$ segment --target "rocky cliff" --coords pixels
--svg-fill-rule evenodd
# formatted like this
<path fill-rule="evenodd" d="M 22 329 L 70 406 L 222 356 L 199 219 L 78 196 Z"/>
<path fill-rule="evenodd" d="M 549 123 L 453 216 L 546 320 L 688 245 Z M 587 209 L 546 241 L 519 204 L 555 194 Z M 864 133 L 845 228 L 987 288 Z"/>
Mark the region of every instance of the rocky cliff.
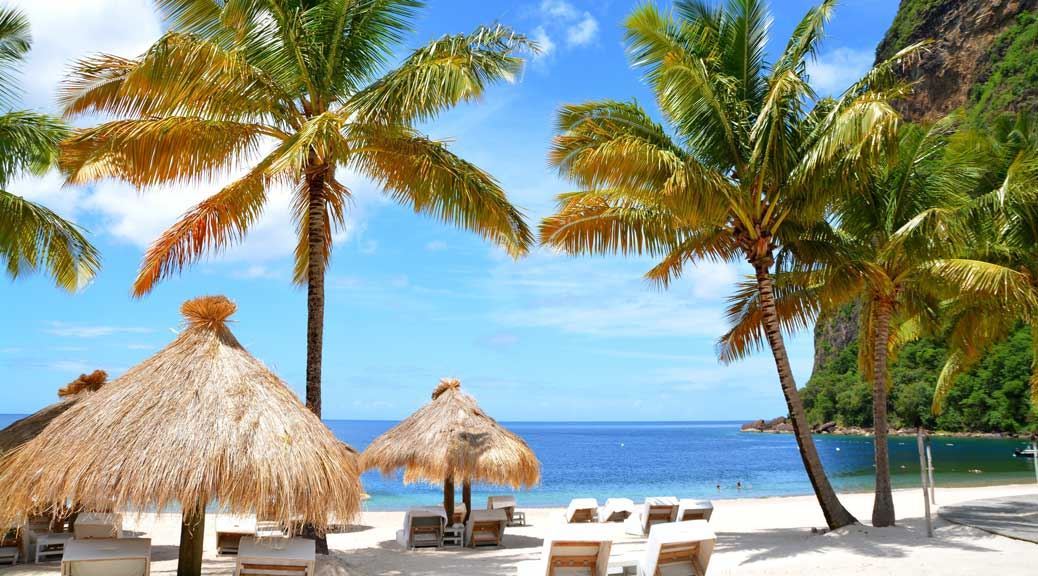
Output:
<path fill-rule="evenodd" d="M 911 120 L 934 120 L 961 106 L 967 108 L 972 114 L 983 117 L 1009 110 L 1034 109 L 1038 103 L 1038 21 L 1038 0 L 902 0 L 895 20 L 877 49 L 877 60 L 885 59 L 911 43 L 927 39 L 935 41 L 928 52 L 906 70 L 905 76 L 918 82 L 914 95 L 900 104 L 901 111 Z"/>

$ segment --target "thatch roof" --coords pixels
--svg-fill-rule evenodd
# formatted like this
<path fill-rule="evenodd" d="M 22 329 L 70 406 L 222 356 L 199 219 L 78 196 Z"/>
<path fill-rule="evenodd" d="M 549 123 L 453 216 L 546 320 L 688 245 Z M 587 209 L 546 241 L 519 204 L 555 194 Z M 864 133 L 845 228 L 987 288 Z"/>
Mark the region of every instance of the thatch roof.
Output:
<path fill-rule="evenodd" d="M 74 381 L 59 390 L 58 395 L 60 399 L 57 403 L 52 404 L 31 415 L 14 422 L 0 431 L 0 455 L 36 437 L 53 419 L 62 414 L 77 402 L 88 394 L 100 388 L 107 381 L 107 373 L 101 370 L 97 370 L 90 374 L 82 374 Z"/>
<path fill-rule="evenodd" d="M 537 485 L 540 475 L 540 463 L 525 441 L 500 425 L 479 407 L 473 397 L 462 391 L 458 379 L 443 379 L 434 391 L 431 401 L 405 420 L 374 440 L 362 454 L 362 462 L 365 469 L 377 469 L 387 475 L 403 467 L 405 482 L 424 481 L 438 485 L 451 476 L 457 481 L 483 482 L 514 487 Z"/>
<path fill-rule="evenodd" d="M 347 521 L 359 512 L 361 491 L 358 460 L 277 376 L 243 348 L 224 323 L 236 306 L 224 297 L 206 297 L 184 303 L 185 328 L 170 345 L 58 415 L 42 434 L 0 459 L 0 522 L 12 522 L 72 500 L 87 508 L 136 511 L 178 503 L 190 511 L 200 502 L 218 501 L 222 508 L 238 514 L 262 510 L 285 522 L 297 517 L 323 529 L 330 515 Z"/>

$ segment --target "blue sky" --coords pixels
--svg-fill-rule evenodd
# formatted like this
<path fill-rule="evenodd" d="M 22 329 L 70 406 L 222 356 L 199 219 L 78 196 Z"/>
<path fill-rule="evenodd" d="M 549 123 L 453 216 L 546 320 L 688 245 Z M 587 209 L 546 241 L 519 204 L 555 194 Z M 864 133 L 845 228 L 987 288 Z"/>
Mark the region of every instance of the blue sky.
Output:
<path fill-rule="evenodd" d="M 355 193 L 349 229 L 338 236 L 328 277 L 324 385 L 325 418 L 397 419 L 424 403 L 440 376 L 457 376 L 491 414 L 502 420 L 682 420 L 767 418 L 786 411 L 769 354 L 731 366 L 717 364 L 713 343 L 724 330 L 723 300 L 745 269 L 721 264 L 701 266 L 665 293 L 641 280 L 651 261 L 614 258 L 571 258 L 540 250 L 518 263 L 471 234 L 448 227 L 389 203 L 371 184 L 345 176 Z M 145 299 L 133 300 L 128 292 L 143 250 L 179 213 L 217 189 L 218 183 L 139 193 L 124 183 L 106 182 L 83 188 L 64 187 L 54 174 L 13 184 L 11 190 L 44 203 L 86 227 L 104 255 L 103 273 L 85 291 L 71 296 L 51 287 L 45 279 L 0 280 L 0 383 L 0 413 L 26 413 L 54 401 L 56 389 L 84 371 L 100 368 L 117 375 L 165 346 L 179 326 L 178 306 L 183 300 L 203 294 L 226 294 L 239 304 L 233 329 L 242 343 L 301 394 L 305 372 L 305 292 L 290 283 L 293 241 L 286 194 L 278 194 L 247 242 L 164 283 Z M 538 39 L 546 50 L 530 62 L 521 80 L 492 89 L 483 101 L 451 111 L 423 128 L 433 136 L 452 139 L 454 150 L 494 174 L 534 224 L 552 209 L 555 195 L 570 189 L 545 163 L 555 110 L 563 104 L 599 98 L 636 99 L 652 109 L 651 95 L 627 63 L 622 44 L 621 20 L 637 3 L 624 1 L 532 0 L 528 2 L 432 0 L 406 48 L 440 35 L 499 21 Z M 53 111 L 54 87 L 70 60 L 98 50 L 132 57 L 145 49 L 163 30 L 148 0 L 15 0 L 32 21 L 36 43 L 24 75 L 26 107 Z M 896 12 L 897 0 L 845 0 L 838 8 L 827 43 L 811 74 L 819 93 L 838 92 L 870 66 L 875 47 Z M 812 1 L 775 0 L 771 51 L 777 50 Z M 809 376 L 813 351 L 809 333 L 788 341 L 799 383 Z"/>

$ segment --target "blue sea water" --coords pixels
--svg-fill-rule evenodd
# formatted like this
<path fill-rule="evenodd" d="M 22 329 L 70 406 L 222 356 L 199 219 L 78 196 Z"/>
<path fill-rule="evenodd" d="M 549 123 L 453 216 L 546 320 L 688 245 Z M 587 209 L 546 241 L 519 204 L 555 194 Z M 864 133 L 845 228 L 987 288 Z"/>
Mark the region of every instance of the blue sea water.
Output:
<path fill-rule="evenodd" d="M 786 434 L 742 433 L 738 422 L 704 422 L 546 423 L 518 422 L 503 424 L 526 440 L 542 463 L 541 485 L 517 494 L 522 506 L 564 506 L 574 497 L 627 497 L 637 501 L 647 496 L 665 496 L 719 498 L 754 497 L 811 494 L 793 436 Z M 937 436 L 931 441 L 937 486 L 1034 482 L 1032 461 L 1013 457 L 1013 449 L 1025 445 L 1020 440 L 946 438 Z M 837 491 L 867 491 L 873 489 L 872 438 L 817 435 L 816 443 L 827 472 Z M 421 484 L 403 485 L 399 475 L 387 478 L 373 471 L 362 476 L 365 491 L 372 496 L 365 506 L 373 510 L 390 510 L 442 501 L 442 487 Z M 919 486 L 919 464 L 915 438 L 896 437 L 889 440 L 894 487 Z M 361 450 L 396 422 L 330 420 L 325 422 L 340 439 Z M 488 495 L 511 492 L 503 487 L 474 485 L 473 502 L 482 503 Z M 0 429 L 21 416 L 0 415 Z"/>
<path fill-rule="evenodd" d="M 517 495 L 524 506 L 564 506 L 574 497 L 628 497 L 638 501 L 647 496 L 726 498 L 811 494 L 811 487 L 802 466 L 794 438 L 788 434 L 742 433 L 738 422 L 552 423 L 517 422 L 504 424 L 527 441 L 542 463 L 541 485 Z M 936 485 L 996 484 L 1035 481 L 1031 461 L 1013 457 L 1013 449 L 1024 445 L 1023 441 L 934 437 L 932 444 Z M 873 488 L 872 438 L 833 436 L 818 436 L 815 441 L 829 476 L 838 491 L 867 491 Z M 364 488 L 372 497 L 368 509 L 399 509 L 443 500 L 440 486 L 403 485 L 399 476 L 386 478 L 375 472 L 363 476 Z M 895 487 L 918 486 L 920 476 L 915 437 L 890 439 L 891 468 Z M 337 436 L 360 450 L 395 423 L 373 421 L 327 421 Z M 488 494 L 509 492 L 498 487 L 474 486 L 473 502 L 483 502 Z"/>

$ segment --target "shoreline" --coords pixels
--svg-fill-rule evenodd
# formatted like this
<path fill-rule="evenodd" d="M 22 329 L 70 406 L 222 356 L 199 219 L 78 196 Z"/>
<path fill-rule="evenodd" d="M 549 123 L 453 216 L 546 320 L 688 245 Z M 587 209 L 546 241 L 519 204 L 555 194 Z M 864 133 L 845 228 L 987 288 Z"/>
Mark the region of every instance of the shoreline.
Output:
<path fill-rule="evenodd" d="M 1038 483 L 1017 481 L 1007 482 L 982 482 L 970 483 L 940 484 L 938 475 L 935 479 L 937 490 L 996 489 L 1026 490 L 1030 488 L 1038 489 Z M 695 499 L 730 502 L 740 502 L 769 501 L 783 499 L 814 498 L 814 493 L 777 494 L 754 496 L 745 493 L 732 496 L 722 496 L 700 497 Z M 565 510 L 569 502 L 546 504 L 522 504 L 522 492 L 511 492 L 507 490 L 500 490 L 502 494 L 508 493 L 516 496 L 521 508 L 525 510 Z M 404 507 L 365 507 L 364 513 L 405 513 L 409 508 L 433 505 L 430 500 Z M 875 492 L 872 488 L 860 489 L 837 490 L 838 496 L 850 496 L 871 495 Z M 917 492 L 922 489 L 918 486 L 911 487 L 895 487 L 892 492 Z M 474 498 L 474 509 L 480 509 L 483 505 Z M 682 495 L 662 494 L 666 496 L 675 496 L 681 499 Z M 605 499 L 598 499 L 600 505 L 604 505 Z M 659 494 L 646 494 L 645 497 L 661 495 Z M 634 498 L 634 502 L 638 503 L 640 499 Z"/>

